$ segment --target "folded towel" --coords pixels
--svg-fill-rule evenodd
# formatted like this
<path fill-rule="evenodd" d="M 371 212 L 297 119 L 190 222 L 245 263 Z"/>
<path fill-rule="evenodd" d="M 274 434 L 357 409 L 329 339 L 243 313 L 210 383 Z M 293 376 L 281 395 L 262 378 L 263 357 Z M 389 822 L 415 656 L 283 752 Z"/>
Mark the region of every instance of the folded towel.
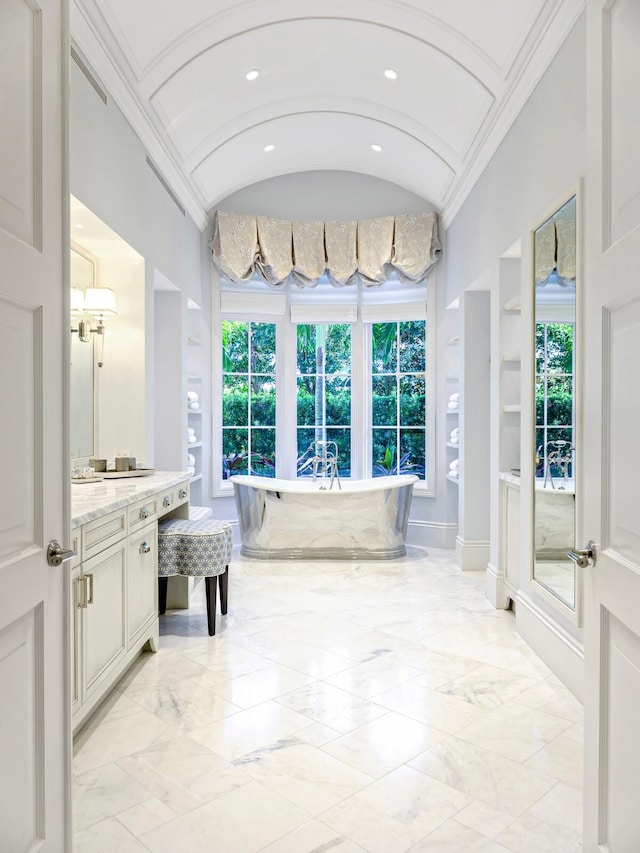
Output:
<path fill-rule="evenodd" d="M 189 434 L 188 437 L 188 443 L 191 444 L 195 443 L 197 442 L 197 438 L 195 434 Z"/>
<path fill-rule="evenodd" d="M 190 434 L 195 434 L 195 428 L 191 427 L 188 427 L 187 431 L 189 435 Z"/>
<path fill-rule="evenodd" d="M 458 444 L 459 442 L 459 438 L 456 434 L 456 436 L 451 436 L 450 439 L 450 444 Z"/>
<path fill-rule="evenodd" d="M 460 431 L 460 429 L 459 427 L 455 427 L 452 431 L 451 433 L 451 437 L 458 436 Z"/>
<path fill-rule="evenodd" d="M 189 453 L 188 454 L 188 465 L 195 465 L 195 457 L 193 454 Z"/>
<path fill-rule="evenodd" d="M 188 391 L 187 394 L 187 398 L 188 402 L 195 402 L 199 400 L 199 396 L 197 392 L 193 391 Z"/>
<path fill-rule="evenodd" d="M 200 406 L 199 402 L 197 401 L 192 401 L 188 402 L 188 408 L 191 410 L 199 410 Z"/>
<path fill-rule="evenodd" d="M 449 471 L 449 476 L 453 478 L 458 479 L 459 477 L 459 471 L 456 469 L 454 469 Z"/>
<path fill-rule="evenodd" d="M 449 469 L 452 470 L 457 470 L 459 467 L 459 461 L 460 460 L 456 459 L 450 463 Z"/>
<path fill-rule="evenodd" d="M 450 401 L 448 404 L 448 410 L 452 411 L 456 411 L 460 408 L 457 401 Z"/>
<path fill-rule="evenodd" d="M 450 395 L 449 400 L 452 401 L 458 402 L 459 400 L 459 393 L 457 392 Z"/>
<path fill-rule="evenodd" d="M 188 466 L 187 471 L 190 475 L 194 475 L 195 473 L 195 466 Z"/>

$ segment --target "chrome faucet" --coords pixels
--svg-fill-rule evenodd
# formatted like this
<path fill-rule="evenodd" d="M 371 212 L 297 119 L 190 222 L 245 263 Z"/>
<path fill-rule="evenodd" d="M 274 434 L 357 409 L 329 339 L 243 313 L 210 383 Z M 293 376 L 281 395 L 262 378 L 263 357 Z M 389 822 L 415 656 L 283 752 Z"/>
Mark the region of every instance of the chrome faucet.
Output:
<path fill-rule="evenodd" d="M 337 444 L 333 441 L 317 440 L 311 443 L 309 450 L 314 453 L 299 470 L 299 474 L 311 467 L 313 472 L 313 482 L 315 483 L 319 473 L 324 479 L 329 475 L 330 481 L 329 489 L 331 490 L 336 479 L 340 490 L 341 488 L 337 459 Z"/>
<path fill-rule="evenodd" d="M 546 486 L 548 478 L 551 485 L 552 489 L 556 488 L 551 472 L 551 467 L 554 466 L 560 468 L 564 482 L 568 481 L 568 470 L 573 461 L 573 455 L 575 451 L 575 447 L 567 440 L 548 441 L 545 448 L 545 469 L 543 485 Z M 564 489 L 564 486 L 560 486 L 559 489 Z"/>

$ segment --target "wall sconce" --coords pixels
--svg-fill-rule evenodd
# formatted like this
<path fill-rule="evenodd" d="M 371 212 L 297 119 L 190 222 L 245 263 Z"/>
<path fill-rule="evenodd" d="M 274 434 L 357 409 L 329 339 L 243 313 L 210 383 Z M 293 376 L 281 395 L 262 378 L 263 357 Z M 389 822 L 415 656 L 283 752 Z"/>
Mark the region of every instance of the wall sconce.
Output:
<path fill-rule="evenodd" d="M 77 329 L 72 328 L 71 332 L 77 332 L 81 341 L 89 343 L 92 333 L 100 335 L 102 340 L 101 356 L 97 367 L 102 367 L 104 363 L 104 338 L 105 332 L 104 317 L 117 315 L 117 306 L 115 293 L 111 288 L 103 287 L 88 288 L 83 292 L 77 288 L 71 288 L 71 314 L 89 314 L 96 318 L 97 324 L 94 329 L 87 319 L 79 319 Z"/>

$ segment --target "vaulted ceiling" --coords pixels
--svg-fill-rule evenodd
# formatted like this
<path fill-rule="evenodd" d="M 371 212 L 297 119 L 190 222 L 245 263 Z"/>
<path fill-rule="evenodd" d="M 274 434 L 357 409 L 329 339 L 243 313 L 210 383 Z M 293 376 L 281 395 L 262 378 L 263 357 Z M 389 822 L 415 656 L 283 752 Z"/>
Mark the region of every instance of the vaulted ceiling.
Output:
<path fill-rule="evenodd" d="M 445 224 L 451 220 L 581 12 L 585 0 L 157 0 L 71 0 L 72 43 L 120 107 L 178 198 L 201 227 L 222 198 L 257 181 L 292 172 L 325 169 L 355 171 L 388 180 L 421 196 L 442 213 Z M 245 78 L 253 70 L 260 72 L 254 80 Z"/>

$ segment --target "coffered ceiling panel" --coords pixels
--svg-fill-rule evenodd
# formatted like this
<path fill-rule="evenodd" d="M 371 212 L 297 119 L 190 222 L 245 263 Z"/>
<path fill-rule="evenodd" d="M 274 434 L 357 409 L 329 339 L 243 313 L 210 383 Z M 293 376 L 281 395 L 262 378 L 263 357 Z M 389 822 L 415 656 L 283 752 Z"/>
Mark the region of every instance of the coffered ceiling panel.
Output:
<path fill-rule="evenodd" d="M 75 47 L 117 102 L 178 197 L 202 228 L 216 205 L 231 192 L 274 175 L 316 169 L 350 170 L 385 178 L 420 195 L 441 211 L 446 222 L 452 218 L 582 10 L 584 0 L 395 0 L 153 0 L 72 0 L 72 37 Z M 260 73 L 253 81 L 244 76 L 253 68 Z"/>

